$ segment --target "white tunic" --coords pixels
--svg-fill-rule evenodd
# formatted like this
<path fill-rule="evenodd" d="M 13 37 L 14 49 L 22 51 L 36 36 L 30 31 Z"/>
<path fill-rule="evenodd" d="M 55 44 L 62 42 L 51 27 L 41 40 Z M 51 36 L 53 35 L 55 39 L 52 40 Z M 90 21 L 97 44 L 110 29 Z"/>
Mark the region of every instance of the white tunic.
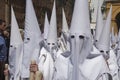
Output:
<path fill-rule="evenodd" d="M 42 70 L 44 80 L 52 80 L 53 75 L 54 71 L 54 65 L 53 60 L 49 52 L 43 47 L 41 50 L 41 53 L 39 59 L 38 67 L 41 72 Z"/>
<path fill-rule="evenodd" d="M 118 71 L 117 58 L 113 50 L 111 49 L 109 54 L 110 56 L 109 60 L 108 58 L 109 69 L 110 67 L 110 72 L 113 78 L 113 80 L 119 80 L 118 75 Z"/>

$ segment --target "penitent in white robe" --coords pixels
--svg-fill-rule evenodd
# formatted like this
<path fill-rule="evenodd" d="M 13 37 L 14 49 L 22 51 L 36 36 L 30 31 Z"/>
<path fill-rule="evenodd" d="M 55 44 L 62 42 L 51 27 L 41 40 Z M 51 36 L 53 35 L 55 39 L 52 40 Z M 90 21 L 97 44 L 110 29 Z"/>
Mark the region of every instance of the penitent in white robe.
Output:
<path fill-rule="evenodd" d="M 40 53 L 38 66 L 39 70 L 43 73 L 43 76 L 44 80 L 52 80 L 54 71 L 54 63 L 51 55 L 43 46 Z"/>
<path fill-rule="evenodd" d="M 118 71 L 117 58 L 113 50 L 114 49 L 111 49 L 109 54 L 110 58 L 108 59 L 108 63 L 110 70 L 110 72 L 113 78 L 113 80 L 119 80 L 118 75 Z"/>
<path fill-rule="evenodd" d="M 106 62 L 103 57 L 98 50 L 94 47 L 92 52 L 91 53 L 83 63 L 79 65 L 79 72 L 82 74 L 79 75 L 81 80 L 106 80 L 109 78 L 105 76 L 107 75 L 104 75 L 104 72 L 106 74 L 109 73 L 109 70 L 107 65 Z M 69 67 L 69 79 L 67 80 L 72 80 L 71 75 L 72 77 L 71 69 L 72 71 L 72 67 Z"/>
<path fill-rule="evenodd" d="M 70 52 L 66 52 L 64 53 L 58 54 L 57 58 L 54 64 L 55 65 L 55 69 L 54 76 L 53 80 L 68 80 L 68 67 L 72 67 L 72 66 L 69 59 L 70 57 L 69 58 Z"/>

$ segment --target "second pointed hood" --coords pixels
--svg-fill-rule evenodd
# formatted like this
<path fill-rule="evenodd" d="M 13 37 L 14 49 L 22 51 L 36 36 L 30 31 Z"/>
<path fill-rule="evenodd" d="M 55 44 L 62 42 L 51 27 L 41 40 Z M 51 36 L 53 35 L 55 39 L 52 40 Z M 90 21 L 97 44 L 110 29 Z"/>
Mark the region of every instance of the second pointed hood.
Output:
<path fill-rule="evenodd" d="M 64 9 L 62 9 L 62 31 L 64 32 L 68 32 L 69 31 L 67 22 L 65 14 Z"/>
<path fill-rule="evenodd" d="M 50 25 L 48 20 L 47 11 L 45 15 L 45 16 L 44 29 L 44 39 L 47 39 L 49 28 Z"/>
<path fill-rule="evenodd" d="M 91 35 L 90 30 L 90 24 L 89 13 L 88 4 L 88 0 L 75 0 L 75 2 L 73 14 L 71 24 L 70 30 L 70 34 L 75 34 L 75 33 L 80 35 L 89 36 Z"/>
<path fill-rule="evenodd" d="M 29 67 L 31 60 L 35 60 L 37 62 L 39 54 L 40 45 L 39 44 L 42 40 L 41 33 L 37 19 L 34 8 L 32 2 L 32 0 L 26 0 L 26 6 L 25 21 L 24 36 L 24 49 L 23 60 L 22 64 L 23 63 L 22 67 L 21 76 L 24 77 L 29 77 Z"/>
<path fill-rule="evenodd" d="M 54 3 L 51 17 L 50 23 L 50 27 L 48 32 L 47 43 L 56 43 L 57 41 L 57 27 L 56 14 L 56 4 L 54 0 Z"/>
<path fill-rule="evenodd" d="M 120 27 L 119 30 L 117 40 L 118 48 L 120 48 Z"/>
<path fill-rule="evenodd" d="M 111 42 L 110 40 L 111 43 L 111 47 L 113 44 L 114 46 L 117 40 L 116 37 L 116 35 L 114 35 L 114 27 L 112 27 L 112 31 L 111 31 L 110 36 Z"/>
<path fill-rule="evenodd" d="M 23 43 L 22 38 L 20 33 L 19 28 L 15 15 L 13 8 L 12 6 L 11 8 L 11 29 L 10 40 L 9 55 L 9 63 L 10 71 L 9 71 L 11 76 L 16 76 L 14 78 L 15 80 L 19 77 L 20 77 L 19 73 L 21 65 L 22 64 L 18 64 L 21 62 L 22 58 L 22 48 L 21 50 Z"/>
<path fill-rule="evenodd" d="M 12 6 L 11 9 L 11 32 L 10 41 L 10 45 L 13 46 L 17 47 L 17 45 L 21 44 L 23 42 L 22 39 L 19 29 L 17 21 L 15 17 L 15 16 Z"/>
<path fill-rule="evenodd" d="M 98 49 L 101 50 L 105 51 L 109 51 L 110 47 L 110 34 L 111 20 L 112 11 L 112 7 L 111 5 L 110 10 L 107 17 L 105 26 L 104 27 L 102 33 L 100 37 L 100 39 L 98 43 Z"/>
<path fill-rule="evenodd" d="M 27 37 L 28 38 L 30 39 L 31 37 L 31 40 L 33 36 L 35 40 L 38 40 L 41 38 L 41 31 L 39 27 L 39 26 L 35 12 L 32 2 L 32 0 L 26 0 L 26 8 L 25 21 L 25 32 L 24 36 L 25 40 L 24 38 L 25 41 Z M 36 39 L 35 38 L 36 36 Z"/>
<path fill-rule="evenodd" d="M 103 20 L 103 16 L 102 15 L 100 1 L 99 3 L 97 15 L 96 26 L 95 37 L 95 41 L 96 43 L 99 39 L 103 29 L 104 24 Z"/>

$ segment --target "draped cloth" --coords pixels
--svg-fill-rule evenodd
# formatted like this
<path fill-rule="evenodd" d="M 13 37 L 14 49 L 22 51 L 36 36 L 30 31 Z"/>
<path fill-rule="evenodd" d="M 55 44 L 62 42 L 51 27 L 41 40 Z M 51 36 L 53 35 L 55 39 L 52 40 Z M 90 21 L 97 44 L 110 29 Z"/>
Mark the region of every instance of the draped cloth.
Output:
<path fill-rule="evenodd" d="M 54 64 L 51 54 L 43 47 L 42 47 L 39 58 L 39 62 L 38 65 L 39 69 L 43 74 L 43 76 L 44 80 L 53 80 L 52 77 L 53 79 L 54 68 Z"/>
<path fill-rule="evenodd" d="M 118 69 L 117 58 L 113 50 L 111 49 L 109 54 L 110 56 L 109 60 L 108 58 L 108 63 L 110 70 L 110 72 L 113 78 L 113 80 L 119 80 L 118 75 Z"/>

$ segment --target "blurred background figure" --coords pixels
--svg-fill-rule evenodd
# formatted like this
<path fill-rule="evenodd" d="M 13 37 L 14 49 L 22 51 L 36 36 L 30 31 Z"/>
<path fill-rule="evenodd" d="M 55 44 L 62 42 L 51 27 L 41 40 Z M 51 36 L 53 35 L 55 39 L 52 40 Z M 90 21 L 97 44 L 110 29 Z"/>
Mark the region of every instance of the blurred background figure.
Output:
<path fill-rule="evenodd" d="M 3 34 L 5 41 L 7 49 L 7 56 L 6 63 L 8 64 L 9 63 L 8 60 L 9 51 L 10 39 L 10 26 L 7 26 L 5 30 L 4 29 Z"/>
<path fill-rule="evenodd" d="M 0 80 L 4 80 L 4 70 L 5 62 L 7 58 L 7 49 L 6 42 L 4 36 L 4 31 L 6 28 L 6 24 L 4 20 L 0 19 Z"/>

